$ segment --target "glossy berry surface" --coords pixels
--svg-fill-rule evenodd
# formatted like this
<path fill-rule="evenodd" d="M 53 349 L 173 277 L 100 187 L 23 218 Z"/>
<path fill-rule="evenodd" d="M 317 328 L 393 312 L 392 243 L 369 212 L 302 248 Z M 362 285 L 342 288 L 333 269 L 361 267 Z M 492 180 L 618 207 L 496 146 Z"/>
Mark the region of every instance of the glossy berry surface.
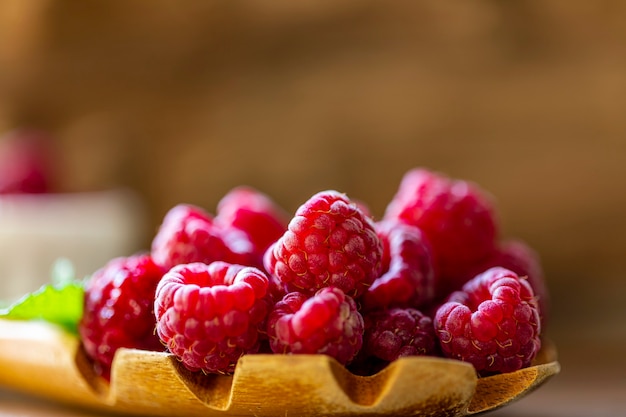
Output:
<path fill-rule="evenodd" d="M 435 279 L 430 246 L 424 235 L 417 227 L 396 221 L 383 221 L 376 223 L 376 231 L 383 245 L 382 275 L 378 277 L 366 291 L 360 299 L 363 308 L 367 310 L 395 307 L 412 307 L 417 308 L 433 301 L 435 294 Z"/>
<path fill-rule="evenodd" d="M 451 179 L 441 174 L 421 168 L 417 168 L 407 172 L 403 177 L 396 193 L 386 208 L 384 219 L 399 220 L 418 227 L 426 236 L 432 248 L 436 275 L 437 296 L 440 298 L 461 287 L 470 277 L 467 270 L 491 255 L 496 245 L 499 229 L 490 197 L 476 185 L 468 181 Z"/>
<path fill-rule="evenodd" d="M 87 355 L 94 360 L 96 372 L 106 378 L 110 378 L 110 370 L 115 352 L 121 347 L 149 350 L 165 350 L 155 332 L 155 323 L 153 311 L 153 302 L 157 286 L 163 274 L 162 269 L 155 265 L 150 257 L 144 254 L 113 259 L 102 268 L 94 273 L 86 283 L 83 317 L 79 324 L 79 332 Z"/>
<path fill-rule="evenodd" d="M 355 297 L 363 293 L 379 275 L 382 269 L 382 244 L 376 233 L 373 221 L 343 194 L 331 190 L 318 193 L 313 196 L 299 208 L 289 223 L 287 231 L 268 249 L 269 253 L 265 257 L 265 268 L 283 284 L 288 292 L 296 291 L 311 294 L 322 288 L 331 286 L 339 288 L 348 295 Z"/>
<path fill-rule="evenodd" d="M 231 190 L 219 201 L 215 218 L 215 222 L 225 229 L 238 229 L 245 233 L 253 246 L 254 255 L 260 266 L 264 254 L 268 247 L 286 232 L 289 218 L 286 212 L 267 195 L 251 187 L 240 186 Z"/>
<path fill-rule="evenodd" d="M 437 350 L 437 342 L 432 319 L 415 308 L 392 308 L 370 312 L 364 315 L 365 331 L 363 353 L 366 357 L 374 357 L 389 362 L 405 356 L 435 355 Z"/>
<path fill-rule="evenodd" d="M 521 277 L 525 277 L 532 288 L 537 302 L 541 319 L 542 329 L 546 326 L 548 321 L 550 305 L 550 295 L 540 258 L 537 252 L 525 242 L 519 239 L 508 239 L 499 243 L 493 254 L 481 268 L 482 271 L 492 267 L 498 266 L 506 268 L 514 272 Z"/>
<path fill-rule="evenodd" d="M 472 363 L 480 377 L 514 371 L 531 365 L 540 348 L 548 314 L 548 291 L 538 254 L 518 238 L 501 239 L 492 197 L 470 181 L 454 179 L 423 168 L 408 170 L 379 221 L 364 201 L 352 200 L 335 189 L 315 193 L 289 217 L 268 196 L 249 186 L 234 187 L 219 201 L 215 217 L 200 207 L 179 203 L 168 212 L 153 239 L 150 254 L 115 260 L 93 276 L 87 293 L 81 333 L 86 351 L 94 360 L 98 372 L 107 377 L 114 352 L 120 347 L 167 350 L 191 372 L 232 374 L 241 355 L 256 353 L 329 355 L 358 375 L 373 375 L 400 357 L 421 355 L 440 356 Z M 139 323 L 133 317 L 148 310 L 152 317 Z"/>
<path fill-rule="evenodd" d="M 494 267 L 478 275 L 466 283 L 461 290 L 451 294 L 446 302 L 436 310 L 434 324 L 444 356 L 471 363 L 479 373 L 485 375 L 510 372 L 529 366 L 541 347 L 540 335 L 541 327 L 538 309 L 532 288 L 525 279 L 521 279 L 513 272 L 504 268 Z"/>
<path fill-rule="evenodd" d="M 247 267 L 217 261 L 208 265 L 203 263 L 182 264 L 174 267 L 164 275 L 157 288 L 154 308 L 157 325 L 157 333 L 170 352 L 180 360 L 188 370 L 210 373 L 229 374 L 233 372 L 238 359 L 244 354 L 257 352 L 264 334 L 265 322 L 271 303 L 268 292 L 268 279 L 265 273 L 253 267 Z"/>
<path fill-rule="evenodd" d="M 167 270 L 177 265 L 196 262 L 209 263 L 216 261 L 222 261 L 240 264 L 249 264 L 252 247 L 245 234 L 239 230 L 231 229 L 223 229 L 216 225 L 212 216 L 200 207 L 187 204 L 179 204 L 168 211 L 151 243 L 151 253 L 155 263 Z"/>
<path fill-rule="evenodd" d="M 362 346 L 364 329 L 363 318 L 359 312 L 353 299 L 343 293 L 340 289 L 332 287 L 325 287 L 312 296 L 296 292 L 288 293 L 281 301 L 277 302 L 268 319 L 268 335 L 271 349 L 274 353 L 311 354 L 324 354 L 332 357 L 344 365 L 352 361 Z"/>

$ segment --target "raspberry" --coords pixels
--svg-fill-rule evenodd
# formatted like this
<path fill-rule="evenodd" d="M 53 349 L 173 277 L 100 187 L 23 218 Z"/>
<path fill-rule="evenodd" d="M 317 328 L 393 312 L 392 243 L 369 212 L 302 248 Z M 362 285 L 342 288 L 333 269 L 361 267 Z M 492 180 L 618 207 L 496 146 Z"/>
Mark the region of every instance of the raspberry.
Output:
<path fill-rule="evenodd" d="M 444 356 L 471 363 L 480 375 L 510 372 L 529 366 L 539 350 L 541 344 L 540 337 L 541 328 L 538 309 L 531 286 L 525 279 L 521 279 L 512 271 L 499 267 L 494 267 L 478 275 L 466 283 L 461 290 L 451 294 L 446 302 L 436 310 L 434 324 Z"/>
<path fill-rule="evenodd" d="M 288 229 L 274 244 L 265 258 L 265 266 L 268 272 L 275 275 L 289 292 L 296 291 L 311 294 L 324 287 L 334 286 L 353 297 L 360 296 L 381 272 L 382 244 L 375 231 L 374 222 L 343 194 L 331 190 L 315 194 L 297 210 L 294 218 L 289 222 Z"/>
<path fill-rule="evenodd" d="M 527 244 L 521 240 L 517 239 L 512 239 L 501 242 L 487 262 L 481 269 L 483 271 L 491 267 L 499 266 L 511 270 L 521 277 L 525 277 L 532 288 L 538 305 L 543 329 L 547 323 L 549 314 L 549 292 L 540 259 L 538 253 Z"/>
<path fill-rule="evenodd" d="M 497 241 L 498 227 L 494 209 L 488 195 L 476 185 L 467 181 L 453 180 L 437 173 L 419 168 L 407 172 L 404 176 L 397 192 L 386 208 L 384 219 L 396 219 L 418 227 L 426 236 L 431 245 L 434 259 L 438 299 L 444 297 L 452 291 L 461 287 L 471 276 L 467 272 L 469 268 L 488 257 L 493 251 Z"/>
<path fill-rule="evenodd" d="M 435 289 L 434 274 L 431 256 L 431 249 L 422 232 L 416 227 L 396 221 L 388 220 L 376 223 L 376 231 L 383 245 L 383 274 L 373 282 L 361 298 L 363 308 L 367 310 L 376 308 L 399 307 L 419 307 L 432 301 Z"/>
<path fill-rule="evenodd" d="M 157 285 L 164 272 L 152 260 L 149 255 L 140 254 L 128 257 L 115 258 L 93 274 L 86 284 L 83 316 L 78 326 L 85 351 L 94 361 L 96 372 L 109 380 L 111 366 L 115 352 L 121 347 L 160 351 L 164 349 L 155 333 L 155 323 L 153 311 L 153 302 Z"/>
<path fill-rule="evenodd" d="M 234 370 L 237 360 L 244 354 L 258 352 L 268 312 L 271 307 L 271 303 L 268 293 L 268 278 L 263 272 L 256 268 L 216 261 L 208 265 L 199 262 L 175 266 L 165 274 L 157 287 L 154 308 L 157 324 L 157 334 L 172 354 L 182 361 L 183 365 L 191 371 L 202 371 L 209 373 L 231 374 Z"/>
<path fill-rule="evenodd" d="M 390 363 L 400 357 L 423 355 L 436 355 L 437 339 L 434 329 L 432 319 L 415 308 L 392 308 L 370 312 L 364 315 L 365 331 L 362 351 L 365 356 L 371 356 Z"/>
<path fill-rule="evenodd" d="M 351 199 L 351 200 L 361 211 L 365 216 L 373 219 L 374 217 L 372 213 L 371 209 L 367 203 L 365 201 L 357 199 Z"/>
<path fill-rule="evenodd" d="M 231 190 L 219 201 L 215 218 L 215 222 L 219 224 L 226 229 L 235 228 L 245 232 L 252 245 L 258 264 L 262 265 L 263 254 L 271 244 L 275 242 L 286 231 L 289 218 L 285 212 L 266 195 L 250 187 L 240 186 Z"/>
<path fill-rule="evenodd" d="M 288 293 L 281 301 L 277 302 L 269 316 L 267 331 L 273 353 L 312 354 L 323 354 L 333 357 L 340 363 L 345 365 L 351 362 L 362 346 L 364 329 L 363 318 L 357 310 L 356 304 L 353 299 L 338 288 L 332 287 L 326 287 L 319 290 L 312 297 L 298 292 Z"/>
<path fill-rule="evenodd" d="M 46 193 L 52 191 L 51 176 L 52 172 L 50 149 L 46 146 L 48 139 L 44 133 L 30 130 L 17 130 L 7 134 L 0 139 L 0 194 L 31 194 Z"/>
<path fill-rule="evenodd" d="M 199 207 L 186 204 L 179 204 L 171 209 L 166 215 L 157 233 L 152 242 L 151 249 L 152 256 L 155 262 L 167 271 L 175 265 L 197 262 L 210 263 L 214 261 L 222 261 L 246 265 L 254 263 L 251 260 L 252 246 L 244 233 L 234 229 L 225 230 L 216 225 L 212 216 Z"/>
<path fill-rule="evenodd" d="M 278 279 L 276 275 L 268 272 L 269 282 L 269 290 L 274 300 L 279 300 L 283 298 L 288 292 L 284 283 Z M 273 251 L 274 243 L 267 249 L 264 255 L 263 261 L 266 270 L 273 269 L 275 268 L 275 260 L 273 256 Z"/>

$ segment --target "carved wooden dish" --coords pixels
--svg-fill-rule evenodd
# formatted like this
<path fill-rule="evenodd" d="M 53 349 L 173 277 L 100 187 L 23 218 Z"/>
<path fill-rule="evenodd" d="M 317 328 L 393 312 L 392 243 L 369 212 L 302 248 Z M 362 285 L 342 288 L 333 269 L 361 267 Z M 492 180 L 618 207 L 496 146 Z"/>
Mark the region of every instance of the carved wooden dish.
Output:
<path fill-rule="evenodd" d="M 355 376 L 331 358 L 321 355 L 247 355 L 241 358 L 233 376 L 193 374 L 187 371 L 170 354 L 126 349 L 118 350 L 114 361 L 110 385 L 94 375 L 77 338 L 50 324 L 35 322 L 20 322 L 0 320 L 0 385 L 42 397 L 82 407 L 140 416 L 323 416 L 357 416 L 368 415 L 401 416 L 407 415 L 442 416 L 467 416 L 498 408 L 525 395 L 560 371 L 555 349 L 547 343 L 534 366 L 507 374 L 478 378 L 471 365 L 459 361 L 430 357 L 416 357 L 399 359 L 374 376 Z"/>

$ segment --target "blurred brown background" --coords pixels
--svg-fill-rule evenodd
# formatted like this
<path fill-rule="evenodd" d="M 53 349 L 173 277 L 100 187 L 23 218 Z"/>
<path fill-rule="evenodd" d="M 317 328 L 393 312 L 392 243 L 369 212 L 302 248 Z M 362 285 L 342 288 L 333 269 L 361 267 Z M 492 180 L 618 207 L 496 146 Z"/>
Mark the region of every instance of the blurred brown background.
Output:
<path fill-rule="evenodd" d="M 213 212 L 221 195 L 238 184 L 257 186 L 291 212 L 313 193 L 330 187 L 367 202 L 376 216 L 380 216 L 404 172 L 419 165 L 475 181 L 496 197 L 504 235 L 522 237 L 540 253 L 554 298 L 554 332 L 564 364 L 563 378 L 582 376 L 591 357 L 610 355 L 626 347 L 624 258 L 626 254 L 626 28 L 626 3 L 619 1 L 512 1 L 450 2 L 302 1 L 76 2 L 36 0 L 2 2 L 0 8 L 0 128 L 37 127 L 53 135 L 58 190 L 75 191 L 127 187 L 137 191 L 146 204 L 150 232 L 155 230 L 167 209 L 180 202 L 196 203 Z M 624 382 L 624 360 L 595 375 L 600 381 L 613 376 Z"/>

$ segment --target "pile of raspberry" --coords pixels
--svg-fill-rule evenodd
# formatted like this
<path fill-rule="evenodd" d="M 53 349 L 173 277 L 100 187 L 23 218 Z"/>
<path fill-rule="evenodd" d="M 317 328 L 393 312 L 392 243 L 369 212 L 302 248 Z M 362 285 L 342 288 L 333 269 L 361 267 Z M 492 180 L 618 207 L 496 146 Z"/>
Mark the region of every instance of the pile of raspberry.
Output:
<path fill-rule="evenodd" d="M 197 205 L 179 204 L 166 214 L 148 252 L 112 260 L 87 281 L 84 314 L 79 329 L 83 345 L 97 372 L 109 379 L 115 353 L 120 347 L 171 352 L 188 370 L 209 373 L 232 374 L 241 355 L 260 353 L 289 354 L 322 354 L 330 356 L 357 374 L 371 375 L 403 356 L 436 356 L 470 362 L 480 376 L 514 371 L 530 365 L 541 347 L 541 330 L 547 319 L 548 295 L 538 255 L 522 240 L 502 239 L 492 198 L 475 184 L 421 168 L 408 170 L 380 220 L 373 217 L 365 204 L 333 189 L 314 194 L 290 215 L 268 196 L 251 187 L 236 187 L 221 198 L 214 216 Z"/>

